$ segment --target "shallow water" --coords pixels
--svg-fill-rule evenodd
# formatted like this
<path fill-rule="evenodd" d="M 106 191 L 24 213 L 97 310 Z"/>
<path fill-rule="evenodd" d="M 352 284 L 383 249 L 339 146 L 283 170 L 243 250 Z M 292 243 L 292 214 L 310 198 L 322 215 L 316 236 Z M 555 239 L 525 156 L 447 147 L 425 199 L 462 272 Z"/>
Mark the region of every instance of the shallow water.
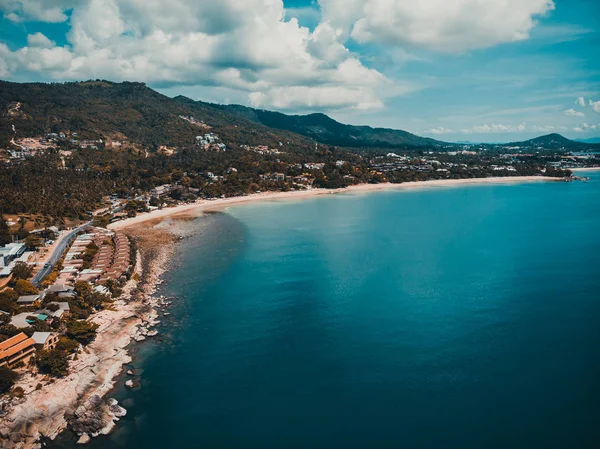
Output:
<path fill-rule="evenodd" d="M 517 185 L 490 185 L 322 197 L 296 202 L 264 203 L 241 206 L 202 219 L 202 232 L 184 242 L 163 290 L 180 298 L 163 320 L 160 338 L 137 347 L 134 366 L 141 370 L 141 390 L 125 391 L 122 378 L 114 395 L 123 401 L 129 413 L 113 435 L 92 441 L 91 448 L 274 448 L 513 448 L 600 448 L 600 198 L 600 173 L 594 172 L 589 183 L 540 183 Z M 48 447 L 74 447 L 69 436 Z"/>

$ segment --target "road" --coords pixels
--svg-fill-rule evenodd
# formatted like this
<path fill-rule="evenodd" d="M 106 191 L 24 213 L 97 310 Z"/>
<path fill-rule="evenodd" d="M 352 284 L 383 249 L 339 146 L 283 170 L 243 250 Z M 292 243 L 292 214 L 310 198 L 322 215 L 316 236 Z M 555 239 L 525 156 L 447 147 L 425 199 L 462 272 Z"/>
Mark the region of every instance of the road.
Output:
<path fill-rule="evenodd" d="M 56 264 L 61 257 L 65 250 L 76 237 L 77 233 L 85 229 L 92 224 L 90 221 L 70 231 L 62 237 L 56 246 L 45 264 L 31 280 L 34 286 L 38 287 L 48 274 L 52 272 Z"/>

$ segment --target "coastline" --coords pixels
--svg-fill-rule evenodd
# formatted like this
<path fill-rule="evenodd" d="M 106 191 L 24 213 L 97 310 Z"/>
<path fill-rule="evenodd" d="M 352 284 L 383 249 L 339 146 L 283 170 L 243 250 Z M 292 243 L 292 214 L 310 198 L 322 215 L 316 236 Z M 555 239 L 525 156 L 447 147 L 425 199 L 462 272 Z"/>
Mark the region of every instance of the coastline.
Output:
<path fill-rule="evenodd" d="M 533 182 L 559 182 L 561 178 L 533 176 L 503 177 L 418 181 L 395 184 L 391 183 L 373 184 L 361 184 L 338 189 L 317 189 L 282 192 L 268 192 L 210 200 L 200 200 L 192 203 L 153 211 L 110 224 L 108 228 L 112 230 L 125 230 L 149 221 L 159 221 L 168 217 L 183 217 L 210 211 L 221 211 L 228 207 L 260 201 L 298 199 L 305 199 L 325 195 L 348 193 L 362 193 L 385 190 L 407 190 L 436 187 L 448 187 L 470 185 L 505 184 Z"/>
<path fill-rule="evenodd" d="M 579 168 L 569 169 L 573 172 L 583 172 L 596 171 L 600 171 L 600 167 L 587 167 L 583 168 Z"/>
<path fill-rule="evenodd" d="M 0 448 L 36 449 L 41 447 L 40 441 L 41 437 L 53 440 L 70 426 L 81 436 L 80 442 L 85 443 L 92 437 L 109 433 L 126 410 L 119 407 L 114 399 L 105 399 L 113 389 L 124 366 L 132 361 L 129 349 L 132 342 L 144 340 L 149 335 L 149 328 L 157 324 L 158 314 L 154 307 L 159 300 L 150 296 L 155 292 L 160 277 L 166 268 L 172 246 L 160 246 L 155 254 L 144 256 L 142 251 L 138 251 L 134 276 L 124 287 L 122 296 L 113 303 L 112 307 L 96 314 L 89 320 L 99 325 L 96 340 L 79 352 L 77 360 L 70 363 L 70 375 L 50 381 L 46 376 L 25 374 L 20 384 L 26 393 L 22 399 L 13 399 L 3 407 L 5 413 L 0 424 Z M 39 382 L 44 386 L 40 389 L 35 388 Z"/>
<path fill-rule="evenodd" d="M 205 212 L 224 210 L 228 207 L 262 201 L 297 199 L 306 199 L 322 195 L 350 193 L 362 193 L 387 190 L 404 190 L 471 185 L 562 181 L 558 178 L 530 176 L 521 177 L 484 178 L 411 182 L 400 184 L 363 184 L 340 189 L 315 189 L 306 191 L 268 192 L 245 196 L 202 201 L 146 213 L 108 225 L 110 230 L 121 230 L 136 242 L 138 249 L 135 275 L 125 287 L 123 296 L 115 302 L 112 310 L 104 310 L 90 319 L 100 325 L 96 340 L 81 352 L 77 361 L 72 362 L 70 375 L 55 381 L 50 385 L 45 380 L 43 389 L 35 390 L 41 376 L 27 376 L 21 384 L 25 390 L 25 397 L 13 402 L 0 427 L 0 447 L 39 448 L 39 437 L 54 439 L 71 424 L 82 438 L 82 442 L 89 441 L 89 437 L 110 433 L 121 415 L 109 411 L 110 399 L 101 399 L 108 397 L 125 365 L 133 362 L 128 349 L 132 343 L 149 338 L 148 329 L 157 324 L 158 309 L 162 300 L 154 295 L 174 253 L 178 242 L 195 232 L 193 219 Z M 86 426 L 91 426 L 95 431 L 85 432 Z"/>

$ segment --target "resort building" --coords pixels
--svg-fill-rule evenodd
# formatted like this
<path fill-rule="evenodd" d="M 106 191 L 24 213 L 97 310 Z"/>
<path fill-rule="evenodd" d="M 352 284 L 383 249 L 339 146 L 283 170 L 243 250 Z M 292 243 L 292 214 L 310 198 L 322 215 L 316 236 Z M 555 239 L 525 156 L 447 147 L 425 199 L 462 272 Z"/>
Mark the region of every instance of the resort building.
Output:
<path fill-rule="evenodd" d="M 34 332 L 31 338 L 35 341 L 35 344 L 38 349 L 49 350 L 54 349 L 59 340 L 59 336 L 57 333 L 49 332 Z"/>
<path fill-rule="evenodd" d="M 25 333 L 21 333 L 0 343 L 0 366 L 6 366 L 9 368 L 13 368 L 20 362 L 26 364 L 35 352 L 35 345 L 36 343 L 34 339 L 27 337 Z"/>

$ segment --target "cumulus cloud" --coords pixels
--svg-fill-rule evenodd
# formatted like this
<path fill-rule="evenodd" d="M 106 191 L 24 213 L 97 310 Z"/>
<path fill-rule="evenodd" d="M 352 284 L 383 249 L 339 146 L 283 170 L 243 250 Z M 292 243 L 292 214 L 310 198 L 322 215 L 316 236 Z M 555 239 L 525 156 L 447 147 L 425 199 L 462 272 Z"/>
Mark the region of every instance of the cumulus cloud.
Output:
<path fill-rule="evenodd" d="M 595 101 L 595 102 L 590 99 L 589 101 L 589 105 L 591 106 L 594 111 L 600 113 L 600 101 Z"/>
<path fill-rule="evenodd" d="M 52 41 L 43 34 L 38 32 L 34 34 L 29 34 L 27 37 L 27 42 L 29 47 L 34 47 L 49 48 L 53 47 L 57 44 Z"/>
<path fill-rule="evenodd" d="M 576 109 L 571 108 L 564 111 L 564 114 L 570 116 L 579 117 L 583 117 L 586 115 L 582 112 L 574 110 Z"/>
<path fill-rule="evenodd" d="M 371 109 L 383 107 L 382 100 L 402 90 L 378 71 L 367 67 L 345 46 L 343 33 L 326 22 L 319 24 L 313 31 L 301 26 L 295 18 L 287 18 L 282 0 L 220 0 L 171 0 L 167 14 L 162 0 L 9 0 L 0 0 L 0 9 L 15 20 L 40 20 L 55 22 L 67 20 L 65 12 L 71 9 L 66 46 L 58 46 L 40 34 L 31 35 L 27 46 L 15 51 L 3 50 L 0 70 L 7 74 L 25 71 L 38 72 L 56 80 L 72 80 L 92 78 L 142 81 L 166 86 L 179 85 L 219 86 L 244 92 L 255 106 L 285 109 L 317 108 L 322 109 Z"/>
<path fill-rule="evenodd" d="M 389 45 L 410 45 L 445 52 L 460 52 L 528 39 L 530 30 L 535 26 L 536 17 L 543 16 L 555 8 L 553 0 L 492 0 L 488 1 L 474 0 L 421 0 L 417 2 L 410 0 L 319 0 L 322 10 L 324 20 L 328 21 L 361 43 L 383 43 Z"/>
<path fill-rule="evenodd" d="M 586 103 L 584 97 L 578 97 L 577 101 L 576 99 L 576 104 L 577 104 L 582 107 L 585 107 L 586 105 Z"/>

